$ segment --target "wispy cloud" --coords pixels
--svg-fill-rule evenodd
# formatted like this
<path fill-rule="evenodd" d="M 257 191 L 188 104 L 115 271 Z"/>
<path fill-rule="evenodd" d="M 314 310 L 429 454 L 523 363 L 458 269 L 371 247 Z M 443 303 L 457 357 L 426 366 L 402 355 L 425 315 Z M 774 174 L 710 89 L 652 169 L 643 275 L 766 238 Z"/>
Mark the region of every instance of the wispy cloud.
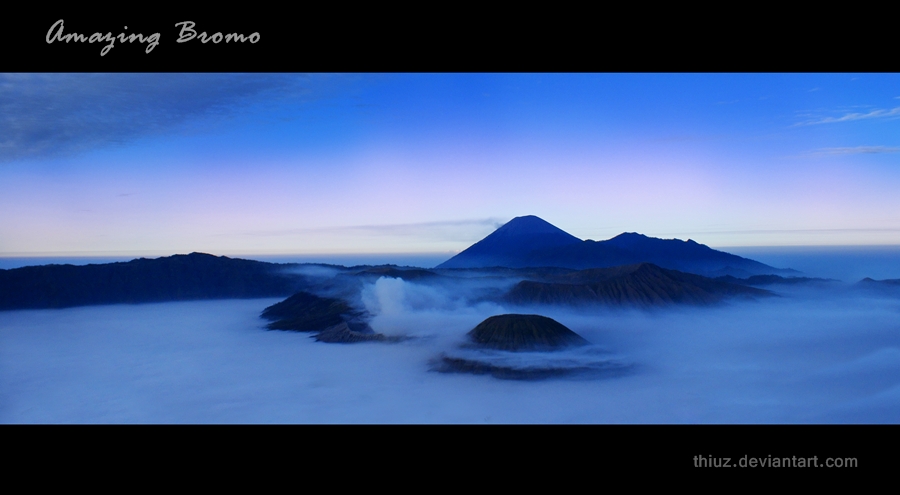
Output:
<path fill-rule="evenodd" d="M 836 117 L 832 116 L 815 118 L 794 124 L 794 126 L 802 126 L 833 123 L 872 119 L 900 118 L 900 107 L 896 107 L 891 109 L 876 109 L 865 112 L 852 112 Z"/>
<path fill-rule="evenodd" d="M 441 236 L 445 233 L 473 229 L 483 230 L 487 228 L 492 230 L 501 227 L 506 220 L 495 218 L 483 218 L 453 221 L 444 221 L 398 224 L 387 224 L 344 226 L 311 228 L 247 231 L 237 233 L 238 235 L 255 236 L 288 236 L 318 234 L 352 234 L 396 236 Z"/>
<path fill-rule="evenodd" d="M 683 236 L 715 234 L 749 234 L 753 235 L 758 234 L 794 234 L 798 233 L 802 234 L 811 233 L 900 233 L 900 228 L 835 228 L 831 229 L 767 229 L 745 230 L 711 230 L 703 231 L 683 232 L 663 233 L 657 234 L 662 236 L 671 235 L 679 235 Z"/>
<path fill-rule="evenodd" d="M 822 148 L 808 152 L 808 156 L 848 155 L 857 154 L 872 154 L 895 153 L 900 152 L 900 147 L 878 146 L 859 146 L 855 147 L 842 147 Z"/>
<path fill-rule="evenodd" d="M 170 132 L 189 122 L 205 118 L 229 116 L 244 105 L 264 99 L 282 100 L 286 97 L 298 100 L 315 97 L 313 88 L 320 79 L 291 74 L 0 74 L 0 162 L 25 158 L 67 155 L 105 146 L 124 143 L 144 136 Z"/>

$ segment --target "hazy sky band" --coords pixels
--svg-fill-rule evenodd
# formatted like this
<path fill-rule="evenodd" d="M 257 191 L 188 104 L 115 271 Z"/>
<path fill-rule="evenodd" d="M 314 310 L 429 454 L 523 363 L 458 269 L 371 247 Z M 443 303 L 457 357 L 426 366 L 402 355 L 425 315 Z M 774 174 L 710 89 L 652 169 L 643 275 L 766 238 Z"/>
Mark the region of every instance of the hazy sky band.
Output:
<path fill-rule="evenodd" d="M 581 238 L 604 239 L 625 231 L 688 239 L 715 246 L 900 244 L 900 128 L 900 76 L 893 74 L 205 74 L 5 74 L 0 81 L 0 256 L 47 253 L 169 253 L 197 251 L 216 253 L 451 253 L 463 249 L 515 216 L 534 214 Z"/>

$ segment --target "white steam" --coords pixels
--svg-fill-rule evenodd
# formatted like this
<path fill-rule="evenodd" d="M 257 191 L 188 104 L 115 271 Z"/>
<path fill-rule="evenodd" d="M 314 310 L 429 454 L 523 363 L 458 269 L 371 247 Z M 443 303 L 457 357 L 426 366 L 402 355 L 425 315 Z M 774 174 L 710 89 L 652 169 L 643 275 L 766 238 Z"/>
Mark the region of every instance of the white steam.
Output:
<path fill-rule="evenodd" d="M 373 317 L 371 325 L 374 330 L 389 335 L 426 336 L 447 339 L 461 339 L 463 335 L 485 318 L 504 312 L 503 308 L 493 303 L 483 303 L 469 306 L 461 293 L 448 291 L 439 287 L 408 282 L 398 278 L 380 277 L 374 284 L 368 285 L 362 290 L 362 299 L 366 308 Z"/>

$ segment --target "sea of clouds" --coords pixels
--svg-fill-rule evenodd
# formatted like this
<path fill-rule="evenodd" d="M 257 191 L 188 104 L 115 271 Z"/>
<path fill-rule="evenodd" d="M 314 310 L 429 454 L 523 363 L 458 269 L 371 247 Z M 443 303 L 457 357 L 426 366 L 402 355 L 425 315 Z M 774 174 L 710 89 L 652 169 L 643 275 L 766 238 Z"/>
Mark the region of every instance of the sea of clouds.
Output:
<path fill-rule="evenodd" d="M 510 308 L 469 298 L 465 290 L 382 278 L 364 288 L 361 299 L 373 317 L 370 325 L 380 333 L 414 337 L 399 343 L 326 344 L 314 341 L 306 333 L 267 331 L 258 313 L 280 299 L 220 300 L 0 312 L 0 423 L 900 423 L 900 297 L 855 290 L 846 284 L 778 291 L 782 296 L 710 307 L 681 307 L 649 311 L 597 309 L 576 311 L 564 308 Z M 595 359 L 598 355 L 628 365 L 628 372 L 614 376 L 557 378 L 534 381 L 502 380 L 491 376 L 434 372 L 432 362 L 441 354 L 480 352 L 464 348 L 465 334 L 486 317 L 509 312 L 539 313 L 552 317 L 592 342 L 591 347 L 567 354 L 539 353 L 500 356 L 507 360 Z"/>

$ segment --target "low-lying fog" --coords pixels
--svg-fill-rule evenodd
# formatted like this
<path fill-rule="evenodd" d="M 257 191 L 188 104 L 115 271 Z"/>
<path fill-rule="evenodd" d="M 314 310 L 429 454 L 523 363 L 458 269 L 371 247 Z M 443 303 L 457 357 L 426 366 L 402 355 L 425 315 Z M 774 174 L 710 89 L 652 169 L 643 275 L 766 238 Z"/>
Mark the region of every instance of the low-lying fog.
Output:
<path fill-rule="evenodd" d="M 600 309 L 577 311 L 560 308 L 505 308 L 493 303 L 472 304 L 440 288 L 385 277 L 363 288 L 362 300 L 374 317 L 370 325 L 379 333 L 417 337 L 398 343 L 327 344 L 314 341 L 308 334 L 265 330 L 259 312 L 281 299 L 203 301 L 0 312 L 0 422 L 7 423 L 720 423 L 895 423 L 900 421 L 900 298 L 864 294 L 844 287 L 793 289 L 782 297 L 710 307 L 641 311 Z M 489 375 L 449 374 L 430 371 L 431 361 L 441 353 L 472 352 L 459 347 L 468 331 L 488 316 L 510 312 L 533 312 L 552 317 L 592 342 L 594 346 L 565 354 L 522 354 L 504 359 L 588 359 L 599 354 L 631 367 L 621 376 L 558 378 L 535 381 L 500 380 Z"/>

